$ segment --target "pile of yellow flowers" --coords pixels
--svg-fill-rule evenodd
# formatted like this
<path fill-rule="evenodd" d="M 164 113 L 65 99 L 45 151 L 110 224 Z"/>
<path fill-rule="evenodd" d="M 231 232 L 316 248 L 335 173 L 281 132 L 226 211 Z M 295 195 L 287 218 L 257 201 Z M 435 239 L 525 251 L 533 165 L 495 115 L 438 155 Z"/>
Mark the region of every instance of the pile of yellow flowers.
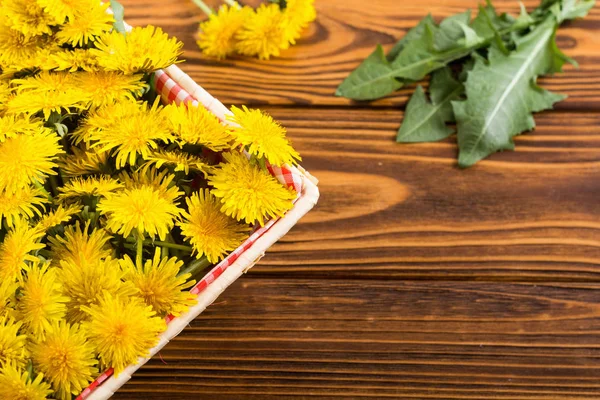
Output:
<path fill-rule="evenodd" d="M 268 4 L 262 4 L 256 9 L 246 6 L 241 6 L 233 0 L 226 0 L 227 4 L 223 4 L 216 13 L 200 0 L 194 0 L 210 18 L 200 24 L 198 44 L 206 55 L 222 59 L 235 53 L 242 55 L 258 57 L 260 59 L 268 59 L 272 56 L 279 56 L 281 51 L 296 43 L 301 36 L 302 32 L 316 17 L 316 12 L 314 6 L 314 0 L 278 0 L 272 1 Z"/>
<path fill-rule="evenodd" d="M 285 129 L 261 111 L 233 107 L 232 126 L 226 126 L 203 107 L 161 105 L 151 84 L 153 72 L 176 62 L 183 44 L 154 27 L 134 28 L 126 34 L 98 0 L 0 0 L 0 399 L 33 400 L 48 398 L 69 399 L 83 390 L 104 369 L 112 367 L 117 374 L 150 350 L 166 327 L 165 316 L 183 314 L 196 300 L 188 291 L 202 270 L 219 261 L 243 242 L 254 227 L 289 210 L 297 194 L 270 175 L 265 165 L 295 164 L 299 157 L 287 138 Z"/>

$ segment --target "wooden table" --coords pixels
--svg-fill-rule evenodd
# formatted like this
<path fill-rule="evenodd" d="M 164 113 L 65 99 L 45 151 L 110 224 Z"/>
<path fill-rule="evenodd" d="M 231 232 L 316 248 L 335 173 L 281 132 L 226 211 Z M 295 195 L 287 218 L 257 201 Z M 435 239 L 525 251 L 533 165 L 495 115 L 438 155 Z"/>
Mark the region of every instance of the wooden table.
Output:
<path fill-rule="evenodd" d="M 388 47 L 429 11 L 438 19 L 477 5 L 477 0 L 317 0 L 319 18 L 298 45 L 267 63 L 245 58 L 219 62 L 202 57 L 193 38 L 202 13 L 188 0 L 124 0 L 127 21 L 134 25 L 155 24 L 185 42 L 185 71 L 226 104 L 241 103 L 264 108 L 283 123 L 304 159 L 303 165 L 321 179 L 322 198 L 317 208 L 286 236 L 247 276 L 240 280 L 129 382 L 115 399 L 386 399 L 600 399 L 600 7 L 593 9 L 589 18 L 563 26 L 558 35 L 559 47 L 580 62 L 579 70 L 567 65 L 565 74 L 541 80 L 544 87 L 570 95 L 555 111 L 537 115 L 537 131 L 517 138 L 517 151 L 496 154 L 468 170 L 457 170 L 455 138 L 433 144 L 401 145 L 393 143 L 411 87 L 373 104 L 356 104 L 333 96 L 336 86 L 380 42 Z M 496 1 L 499 10 L 519 12 L 516 0 Z M 533 8 L 538 2 L 527 0 L 526 7 Z"/>

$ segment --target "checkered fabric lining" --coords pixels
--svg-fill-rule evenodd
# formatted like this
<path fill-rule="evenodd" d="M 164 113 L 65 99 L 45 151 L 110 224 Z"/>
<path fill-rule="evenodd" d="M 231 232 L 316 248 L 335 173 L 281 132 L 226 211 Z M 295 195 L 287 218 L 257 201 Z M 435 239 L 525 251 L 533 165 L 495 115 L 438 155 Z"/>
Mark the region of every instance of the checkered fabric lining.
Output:
<path fill-rule="evenodd" d="M 246 251 L 266 232 L 274 225 L 277 219 L 273 219 L 268 222 L 262 227 L 257 228 L 246 241 L 216 266 L 189 291 L 197 296 L 213 282 Z M 163 103 L 168 104 L 172 103 L 181 104 L 191 103 L 192 106 L 203 106 L 194 98 L 174 81 L 166 72 L 161 70 L 156 72 L 154 78 L 155 89 L 161 96 Z M 295 190 L 300 195 L 302 188 L 302 176 L 298 173 L 284 166 L 282 167 L 273 166 L 267 162 L 267 168 L 271 174 L 275 177 L 283 184 Z M 85 400 L 93 391 L 110 377 L 114 372 L 113 368 L 110 368 L 103 373 L 93 382 L 78 396 L 76 400 Z M 170 315 L 166 319 L 168 323 L 176 317 Z"/>

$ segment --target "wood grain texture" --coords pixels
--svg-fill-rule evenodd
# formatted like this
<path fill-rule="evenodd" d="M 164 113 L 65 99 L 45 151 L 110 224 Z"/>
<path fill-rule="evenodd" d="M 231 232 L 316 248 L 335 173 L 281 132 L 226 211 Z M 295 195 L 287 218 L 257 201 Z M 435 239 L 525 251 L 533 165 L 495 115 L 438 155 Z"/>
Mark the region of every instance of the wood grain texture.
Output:
<path fill-rule="evenodd" d="M 115 398 L 174 399 L 354 399 L 358 398 L 439 399 L 596 399 L 600 397 L 600 339 L 600 284 L 543 284 L 473 283 L 455 282 L 316 281 L 241 279 L 230 289 L 162 352 L 160 357 L 150 361 Z"/>
<path fill-rule="evenodd" d="M 155 24 L 184 42 L 186 63 L 181 67 L 199 83 L 225 103 L 316 105 L 351 105 L 350 101 L 333 95 L 340 82 L 370 54 L 379 42 L 388 48 L 429 11 L 437 20 L 469 8 L 477 10 L 478 0 L 447 0 L 442 2 L 435 0 L 412 1 L 378 0 L 366 3 L 362 0 L 317 0 L 318 20 L 295 46 L 283 53 L 281 57 L 266 61 L 244 58 L 235 58 L 222 62 L 202 56 L 195 43 L 198 22 L 205 18 L 191 0 L 124 0 L 127 21 L 133 25 Z M 579 69 L 569 66 L 565 66 L 566 73 L 542 79 L 541 83 L 547 89 L 567 94 L 570 98 L 556 106 L 561 109 L 600 109 L 600 8 L 596 7 L 585 20 L 573 21 L 561 28 L 557 37 L 559 46 L 570 56 L 576 58 L 580 65 Z M 372 106 L 396 106 L 405 104 L 415 87 L 408 87 L 387 98 L 374 102 Z M 519 6 L 516 0 L 499 0 L 494 2 L 499 10 L 518 14 Z M 523 2 L 532 10 L 539 2 L 530 0 Z"/>

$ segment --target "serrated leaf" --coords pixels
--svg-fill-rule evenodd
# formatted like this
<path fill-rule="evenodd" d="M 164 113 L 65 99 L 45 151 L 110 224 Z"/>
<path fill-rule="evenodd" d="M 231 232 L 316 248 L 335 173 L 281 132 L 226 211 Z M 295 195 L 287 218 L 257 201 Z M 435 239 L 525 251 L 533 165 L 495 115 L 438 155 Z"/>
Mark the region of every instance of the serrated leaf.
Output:
<path fill-rule="evenodd" d="M 547 18 L 544 22 L 518 42 L 516 50 L 507 56 L 495 48 L 490 49 L 488 65 L 478 59 L 465 84 L 467 100 L 452 102 L 457 122 L 459 151 L 459 166 L 464 167 L 470 166 L 494 152 L 514 148 L 512 137 L 535 127 L 532 112 L 551 108 L 555 102 L 562 100 L 564 96 L 547 91 L 537 86 L 535 82 L 537 76 L 554 71 L 559 67 L 561 57 L 555 53 L 554 36 L 557 27 L 554 18 Z"/>
<path fill-rule="evenodd" d="M 110 7 L 113 13 L 114 19 L 115 20 L 113 25 L 115 30 L 121 33 L 126 33 L 127 31 L 124 22 L 124 7 L 116 0 L 110 0 Z"/>
<path fill-rule="evenodd" d="M 595 5 L 595 0 L 561 0 L 551 5 L 550 9 L 557 19 L 559 23 L 561 23 L 566 20 L 584 17 L 588 14 L 589 10 Z"/>
<path fill-rule="evenodd" d="M 356 100 L 369 100 L 379 98 L 387 95 L 402 87 L 403 83 L 395 79 L 395 75 L 392 67 L 385 55 L 382 47 L 379 45 L 373 53 L 363 61 L 363 63 L 346 78 L 336 91 L 336 95 Z"/>
<path fill-rule="evenodd" d="M 421 20 L 419 22 L 416 26 L 408 31 L 394 46 L 390 51 L 387 56 L 388 61 L 393 61 L 404 48 L 406 44 L 410 41 L 415 40 L 422 36 L 425 30 L 425 25 L 436 25 L 431 14 L 429 14 Z"/>
<path fill-rule="evenodd" d="M 437 71 L 433 74 L 429 90 L 430 92 L 431 102 L 429 102 L 424 92 L 423 88 L 419 85 L 408 103 L 404 120 L 398 132 L 397 138 L 397 142 L 427 142 L 441 140 L 451 135 L 455 131 L 447 126 L 445 122 L 453 122 L 454 116 L 451 101 L 459 98 L 465 89 L 462 84 L 454 79 L 449 68 L 447 67 Z"/>

